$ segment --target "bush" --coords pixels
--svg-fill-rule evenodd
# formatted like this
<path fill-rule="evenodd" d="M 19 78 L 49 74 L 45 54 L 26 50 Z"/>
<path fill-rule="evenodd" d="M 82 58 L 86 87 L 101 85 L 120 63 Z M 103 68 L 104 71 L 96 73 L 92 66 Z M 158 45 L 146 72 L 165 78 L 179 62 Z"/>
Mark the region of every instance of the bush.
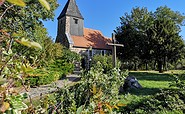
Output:
<path fill-rule="evenodd" d="M 64 60 L 69 63 L 80 62 L 81 58 L 81 56 L 75 52 L 73 52 L 68 49 L 64 49 L 63 51 L 63 55 L 61 59 L 60 57 L 60 59 Z"/>
<path fill-rule="evenodd" d="M 185 91 L 173 90 L 164 90 L 159 93 L 153 96 L 146 98 L 148 99 L 143 99 L 143 100 L 138 102 L 134 102 L 130 104 L 125 107 L 122 108 L 121 112 L 135 114 L 147 114 L 151 113 L 168 112 L 185 112 L 185 98 L 184 100 L 185 95 Z"/>
<path fill-rule="evenodd" d="M 42 85 L 49 84 L 54 81 L 55 81 L 64 77 L 68 74 L 72 73 L 74 69 L 74 61 L 79 61 L 81 56 L 74 52 L 69 51 L 71 50 L 64 49 L 63 51 L 63 55 L 61 57 L 55 58 L 56 59 L 52 61 L 54 62 L 50 62 L 50 64 L 45 69 L 38 69 L 33 72 L 28 76 L 27 76 L 25 80 L 27 85 L 28 83 L 31 86 L 37 86 Z"/>
<path fill-rule="evenodd" d="M 57 79 L 61 78 L 62 73 L 57 71 L 47 71 L 43 69 L 37 69 L 37 70 L 29 74 L 25 79 L 26 84 L 31 86 L 32 87 L 42 85 L 49 84 L 53 82 L 54 81 L 59 80 Z"/>
<path fill-rule="evenodd" d="M 56 59 L 55 58 L 55 62 L 54 60 L 53 63 L 48 66 L 48 70 L 56 71 L 61 72 L 62 72 L 62 77 L 67 75 L 68 74 L 72 73 L 74 70 L 74 64 L 75 62 L 79 62 L 81 58 L 82 57 L 78 54 L 67 49 L 64 49 L 63 51 L 63 55 L 60 57 Z"/>
<path fill-rule="evenodd" d="M 101 68 L 101 64 L 97 64 L 97 65 L 94 69 L 92 66 L 91 70 L 82 74 L 81 81 L 75 85 L 71 87 L 65 87 L 61 89 L 57 92 L 56 91 L 55 96 L 58 108 L 56 111 L 62 113 L 75 113 L 80 110 L 85 113 L 91 113 L 102 112 L 109 113 L 113 112 L 115 107 L 117 108 L 117 104 L 119 103 L 118 94 L 119 89 L 120 85 L 122 85 L 124 78 L 129 73 L 125 72 L 120 72 L 120 70 L 115 68 L 116 69 L 112 69 L 108 74 L 103 73 L 103 69 Z M 50 108 L 49 111 L 50 113 L 52 108 Z M 97 108 L 100 106 L 101 110 Z"/>
<path fill-rule="evenodd" d="M 102 72 L 107 73 L 108 73 L 108 70 L 109 72 L 112 68 L 113 70 L 112 57 L 113 56 L 104 55 L 106 56 L 99 55 L 95 55 L 92 60 L 92 65 L 91 63 L 92 67 L 96 67 L 97 63 L 100 62 L 102 67 L 104 71 Z M 119 67 L 119 60 L 118 63 L 117 62 L 118 65 L 118 69 Z"/>
<path fill-rule="evenodd" d="M 66 76 L 68 74 L 72 73 L 74 69 L 74 64 L 66 61 L 64 58 L 64 60 L 62 59 L 59 59 L 55 60 L 50 66 L 49 64 L 48 70 L 59 72 L 62 72 L 62 75 L 60 76 L 63 76 L 58 78 L 60 79 L 64 76 Z"/>

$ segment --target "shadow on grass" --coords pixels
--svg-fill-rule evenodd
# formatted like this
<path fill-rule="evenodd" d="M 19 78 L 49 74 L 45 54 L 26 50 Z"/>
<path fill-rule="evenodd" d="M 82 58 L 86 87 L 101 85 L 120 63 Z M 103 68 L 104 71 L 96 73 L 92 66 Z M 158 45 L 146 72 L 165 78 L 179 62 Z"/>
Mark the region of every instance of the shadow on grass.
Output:
<path fill-rule="evenodd" d="M 129 72 L 129 75 L 134 76 L 139 80 L 144 80 L 159 81 L 174 81 L 174 78 L 169 74 L 161 74 L 157 73 L 145 72 Z"/>
<path fill-rule="evenodd" d="M 159 88 L 143 88 L 141 89 L 133 89 L 127 92 L 131 93 L 129 94 L 138 95 L 146 96 L 149 95 L 153 95 L 159 92 L 160 92 L 161 89 Z"/>

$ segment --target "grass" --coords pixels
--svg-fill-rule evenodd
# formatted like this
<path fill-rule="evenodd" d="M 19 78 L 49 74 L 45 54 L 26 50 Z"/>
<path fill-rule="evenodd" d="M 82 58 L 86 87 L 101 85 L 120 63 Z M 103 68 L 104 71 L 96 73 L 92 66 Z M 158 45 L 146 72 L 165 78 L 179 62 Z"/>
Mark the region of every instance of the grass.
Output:
<path fill-rule="evenodd" d="M 172 75 L 172 74 L 179 75 L 183 74 L 185 72 L 178 70 L 176 71 L 172 70 L 174 71 L 170 71 L 163 73 L 159 73 L 156 71 L 130 71 L 128 75 L 135 76 L 139 82 L 142 86 L 143 87 L 142 89 L 132 90 L 129 91 L 129 94 L 125 94 L 122 96 L 126 104 L 140 100 L 145 99 L 143 98 L 148 97 L 157 93 L 160 92 L 161 89 L 174 89 L 173 87 L 169 87 L 171 82 L 175 81 L 175 79 Z"/>

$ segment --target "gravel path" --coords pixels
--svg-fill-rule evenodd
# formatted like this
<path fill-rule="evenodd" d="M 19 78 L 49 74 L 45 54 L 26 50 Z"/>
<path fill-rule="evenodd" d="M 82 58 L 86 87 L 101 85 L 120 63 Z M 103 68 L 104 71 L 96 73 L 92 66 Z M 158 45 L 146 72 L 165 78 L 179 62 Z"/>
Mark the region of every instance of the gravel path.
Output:
<path fill-rule="evenodd" d="M 70 74 L 72 75 L 69 75 L 65 78 L 61 80 L 59 80 L 55 82 L 51 83 L 53 84 L 42 85 L 38 87 L 33 88 L 29 88 L 28 90 L 28 94 L 32 97 L 30 98 L 38 97 L 42 95 L 44 95 L 50 93 L 51 93 L 57 90 L 57 88 L 61 88 L 65 85 L 68 85 L 74 83 L 72 82 L 76 82 L 80 80 L 80 77 L 79 76 L 75 74 Z M 19 93 L 23 93 L 27 91 L 23 90 Z"/>

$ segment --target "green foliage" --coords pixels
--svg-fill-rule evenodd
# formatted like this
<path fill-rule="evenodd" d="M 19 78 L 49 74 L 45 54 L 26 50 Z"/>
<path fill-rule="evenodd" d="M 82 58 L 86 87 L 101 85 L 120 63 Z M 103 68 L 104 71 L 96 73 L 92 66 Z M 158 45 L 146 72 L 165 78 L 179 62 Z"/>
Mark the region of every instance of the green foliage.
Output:
<path fill-rule="evenodd" d="M 46 47 L 44 45 L 44 48 L 48 48 L 48 50 L 45 49 L 42 54 L 42 56 L 44 55 L 46 56 L 41 59 L 42 60 L 47 64 L 48 64 L 44 71 L 44 69 L 37 69 L 35 70 L 27 76 L 25 80 L 26 80 L 26 84 L 30 85 L 31 86 L 37 86 L 41 85 L 48 84 L 59 79 L 61 79 L 67 75 L 68 74 L 72 73 L 74 69 L 74 62 L 80 60 L 80 55 L 74 52 L 72 52 L 69 50 L 64 49 L 64 51 L 62 48 L 60 44 L 53 44 L 49 39 L 49 42 L 48 43 L 46 39 L 45 45 L 46 44 L 50 46 Z M 39 63 L 35 63 L 34 60 L 32 61 L 34 64 L 38 64 Z M 40 59 L 38 58 L 36 61 L 37 61 Z M 42 62 L 41 66 L 43 64 Z"/>
<path fill-rule="evenodd" d="M 50 10 L 50 6 L 46 0 L 39 0 L 39 1 L 42 5 L 43 6 L 48 10 Z"/>
<path fill-rule="evenodd" d="M 51 103 L 47 102 L 46 104 L 50 104 L 51 107 L 47 110 L 45 109 L 46 113 L 50 112 L 71 113 L 80 113 L 78 112 L 85 113 L 129 113 L 138 114 L 158 113 L 156 114 L 165 113 L 184 113 L 184 100 L 185 94 L 184 89 L 168 89 L 156 92 L 152 92 L 151 96 L 144 97 L 128 94 L 124 96 L 118 96 L 115 83 L 119 84 L 122 80 L 119 74 L 115 69 L 109 74 L 104 74 L 99 63 L 96 68 L 91 68 L 91 71 L 84 73 L 81 81 L 73 86 L 68 87 L 66 86 L 58 91 L 58 92 L 54 94 L 54 98 Z M 167 81 L 168 84 L 171 76 L 168 74 L 160 74 L 156 72 L 155 73 L 147 72 L 133 72 L 130 74 L 138 77 L 139 81 L 143 80 L 147 80 L 153 82 L 148 86 L 143 87 L 152 87 L 156 88 L 162 86 L 156 81 Z M 56 111 L 52 103 L 54 102 L 57 107 Z M 141 90 L 139 95 L 143 95 Z M 128 102 L 128 99 L 132 100 L 132 102 Z M 117 76 L 116 79 L 113 75 Z M 122 102 L 119 102 L 121 98 Z M 142 85 L 146 84 L 144 82 Z M 126 103 L 126 106 L 123 105 Z M 109 85 L 113 85 L 112 87 Z M 157 85 L 151 85 L 156 84 Z"/>
<path fill-rule="evenodd" d="M 1 56 L 2 58 L 1 62 L 0 77 L 4 79 L 2 80 L 6 80 L 0 86 L 1 93 L 0 91 L 0 102 L 4 105 L 0 104 L 0 108 L 1 108 L 0 112 L 5 112 L 10 113 L 20 114 L 22 110 L 24 110 L 29 107 L 27 105 L 23 103 L 24 97 L 18 93 L 13 89 L 14 85 L 14 83 L 17 83 L 19 79 L 24 87 L 24 83 L 23 78 L 25 75 L 33 70 L 30 63 L 26 60 L 24 56 L 20 56 L 16 53 L 13 53 L 10 48 L 8 52 L 5 50 L 3 51 Z"/>
<path fill-rule="evenodd" d="M 96 67 L 92 67 L 90 71 L 87 74 L 83 75 L 82 82 L 84 78 L 84 82 L 85 81 L 91 84 L 97 84 L 95 85 L 99 88 L 100 86 L 101 88 L 106 95 L 106 93 L 108 94 L 115 93 L 113 94 L 118 94 L 117 88 L 118 89 L 123 83 L 124 77 L 126 76 L 126 72 L 124 75 L 118 68 L 111 69 L 109 73 L 106 74 L 102 71 L 104 71 L 102 67 L 101 63 L 97 63 Z"/>
<path fill-rule="evenodd" d="M 112 110 L 112 112 L 114 108 L 109 108 L 112 106 L 117 106 L 119 102 L 118 95 L 118 93 L 120 85 L 122 85 L 124 78 L 127 74 L 126 72 L 122 73 L 117 69 L 116 68 L 112 70 L 108 74 L 104 74 L 100 64 L 97 64 L 97 67 L 95 68 L 92 67 L 90 71 L 83 74 L 81 78 L 81 81 L 73 86 L 69 87 L 65 87 L 59 90 L 55 95 L 55 96 L 57 103 L 58 109 L 54 111 L 56 111 L 62 113 L 74 113 L 78 112 L 87 113 L 92 113 L 98 111 L 98 112 L 101 110 L 97 110 L 98 104 L 102 104 L 102 112 L 106 112 Z"/>
<path fill-rule="evenodd" d="M 37 57 L 36 64 L 40 66 L 46 66 L 46 67 L 50 64 L 51 64 L 56 60 L 59 58 L 61 58 L 63 55 L 63 46 L 61 44 L 57 43 L 54 43 L 50 40 L 52 39 L 47 38 L 49 39 L 45 39 L 43 45 L 43 49 L 44 47 L 43 51 L 39 52 Z M 32 53 L 32 54 L 34 58 L 34 53 Z"/>
<path fill-rule="evenodd" d="M 75 52 L 73 52 L 68 49 L 64 49 L 62 59 L 66 61 L 67 62 L 71 63 L 78 62 L 81 60 L 81 56 Z"/>
<path fill-rule="evenodd" d="M 37 48 L 42 49 L 41 45 L 40 44 L 36 42 L 31 42 L 27 40 L 29 39 L 26 39 L 22 38 L 21 41 L 17 40 L 17 42 L 19 42 L 21 44 L 30 48 Z"/>
<path fill-rule="evenodd" d="M 171 63 L 176 62 L 184 57 L 184 51 L 185 53 L 184 46 L 185 46 L 181 36 L 179 34 L 181 30 L 180 28 L 183 23 L 185 16 L 184 16 L 178 12 L 175 12 L 165 6 L 166 7 L 161 7 L 157 8 L 155 12 L 150 12 L 145 8 L 133 8 L 130 14 L 127 13 L 119 19 L 121 19 L 121 24 L 120 26 L 116 28 L 115 33 L 116 31 L 116 37 L 119 42 L 124 44 L 124 48 L 118 48 L 118 54 L 120 59 L 127 63 L 134 63 L 134 69 L 137 70 L 137 67 L 142 65 L 146 65 L 146 70 L 148 70 L 148 65 L 153 62 L 154 70 L 158 69 L 162 73 L 164 69 L 168 71 L 167 64 L 167 63 Z M 158 65 L 158 67 L 154 66 Z"/>
<path fill-rule="evenodd" d="M 185 68 L 185 59 L 184 58 L 180 60 L 179 60 L 174 64 L 172 65 L 176 68 L 173 69 L 180 70 L 184 70 Z"/>
<path fill-rule="evenodd" d="M 30 76 L 25 79 L 26 83 L 27 84 L 32 87 L 39 86 L 40 85 L 44 85 L 52 83 L 52 82 L 56 80 L 55 79 L 54 75 L 48 74 L 49 75 L 38 76 L 34 75 L 36 76 Z"/>
<path fill-rule="evenodd" d="M 32 72 L 28 74 L 29 75 L 25 77 L 25 84 L 32 86 L 30 87 L 34 87 L 36 86 L 49 84 L 53 82 L 54 81 L 59 80 L 57 79 L 62 78 L 62 75 L 63 73 L 59 71 L 48 70 L 44 69 L 37 69 Z"/>
<path fill-rule="evenodd" d="M 25 7 L 27 5 L 21 0 L 6 0 L 9 2 L 13 4 L 15 4 L 19 6 Z"/>
<path fill-rule="evenodd" d="M 58 5 L 56 1 L 57 0 L 48 0 L 48 3 L 44 0 L 39 0 L 33 1 L 29 0 L 23 1 L 25 2 L 18 0 L 9 0 L 9 2 L 16 4 L 22 2 L 26 4 L 26 7 L 20 7 L 15 5 L 9 4 L 9 3 L 5 1 L 2 5 L 0 10 L 1 18 L 0 24 L 1 24 L 0 30 L 2 30 L 6 32 L 6 34 L 12 37 L 9 39 L 11 43 L 10 44 L 12 47 L 12 51 L 15 52 L 19 52 L 19 55 L 23 55 L 24 56 L 29 60 L 33 59 L 34 58 L 35 65 L 33 66 L 41 66 L 46 65 L 54 59 L 62 54 L 62 46 L 58 44 L 54 44 L 51 39 L 47 34 L 48 34 L 46 29 L 44 28 L 42 23 L 41 20 L 46 20 L 55 18 L 54 17 L 54 11 L 57 7 Z M 21 41 L 21 39 L 26 39 L 35 44 L 33 45 L 28 44 L 33 47 L 33 46 L 38 45 L 36 42 L 40 44 L 42 46 L 43 50 L 34 50 L 24 46 L 17 45 L 13 42 L 18 40 Z M 39 4 L 42 3 L 43 6 L 47 6 L 47 9 L 43 7 Z M 50 11 L 46 10 L 50 8 Z M 12 24 L 7 24 L 10 23 Z"/>
<path fill-rule="evenodd" d="M 48 10 L 40 5 L 39 1 L 35 0 L 37 1 L 26 0 L 26 7 L 21 7 L 14 5 L 10 4 L 7 2 L 1 5 L 1 9 L 0 10 L 2 17 L 0 20 L 1 20 L 1 28 L 8 30 L 11 32 L 15 32 L 15 30 L 19 30 L 26 31 L 29 33 L 31 33 L 32 30 L 35 30 L 32 28 L 36 25 L 42 25 L 41 19 L 42 20 L 53 19 L 54 17 L 54 11 L 57 7 L 58 5 L 56 1 L 57 0 L 48 0 L 49 5 L 50 3 L 50 9 L 52 9 L 48 11 Z M 11 10 L 7 10 L 3 16 L 3 12 L 7 9 L 10 9 L 11 7 Z M 8 23 L 13 23 L 10 25 L 6 24 Z M 12 1 L 16 1 L 14 0 L 9 0 Z"/>
<path fill-rule="evenodd" d="M 175 79 L 175 81 L 171 83 L 170 82 L 170 87 L 176 87 L 180 89 L 180 90 L 184 90 L 185 88 L 185 82 L 182 80 L 185 79 L 184 73 L 183 75 L 173 75 L 173 76 Z"/>
<path fill-rule="evenodd" d="M 25 2 L 21 0 L 6 0 L 9 2 L 16 5 L 24 7 L 26 6 Z M 40 3 L 48 10 L 50 10 L 50 7 L 47 1 L 43 0 L 39 0 Z"/>
<path fill-rule="evenodd" d="M 56 71 L 57 72 L 61 72 L 62 74 L 60 78 L 62 78 L 62 77 L 67 75 L 68 74 L 72 73 L 74 69 L 74 62 L 79 61 L 80 61 L 80 57 L 81 59 L 80 55 L 67 49 L 63 49 L 62 56 L 61 54 L 59 58 L 59 56 L 55 58 L 53 62 L 48 65 L 48 70 Z M 56 48 L 57 51 L 59 48 Z"/>
<path fill-rule="evenodd" d="M 92 67 L 96 67 L 97 63 L 100 62 L 102 66 L 102 68 L 103 68 L 105 73 L 106 73 L 112 69 L 113 69 L 112 58 L 112 56 L 104 55 L 106 56 L 99 55 L 95 55 L 92 60 L 92 65 L 91 63 Z"/>
<path fill-rule="evenodd" d="M 29 72 L 33 70 L 33 69 L 30 63 L 26 60 L 24 56 L 19 56 L 18 52 L 13 52 L 12 49 L 12 43 L 9 43 L 13 41 L 13 40 L 6 31 L 1 31 L 0 33 L 2 39 L 0 43 L 2 44 L 0 50 L 1 55 L 0 68 L 0 77 L 5 79 L 6 81 L 5 80 L 1 86 L 0 84 L 0 91 L 1 89 L 0 96 L 0 109 L 1 107 L 0 113 L 4 113 L 5 112 L 19 114 L 21 113 L 21 110 L 25 110 L 28 106 L 23 103 L 23 98 L 19 93 L 15 92 L 13 88 L 15 82 L 16 84 L 17 80 L 17 79 L 22 81 L 21 82 L 24 86 L 24 82 L 22 78 L 23 77 Z M 27 43 L 32 43 L 28 41 Z M 21 41 L 18 43 L 22 43 Z M 4 104 L 1 104 L 2 103 Z"/>
<path fill-rule="evenodd" d="M 184 113 L 185 109 L 184 106 L 185 99 L 184 101 L 185 92 L 183 87 L 184 87 L 183 83 L 181 82 L 184 82 L 183 72 L 172 71 L 170 71 L 174 73 L 166 73 L 162 74 L 155 71 L 151 72 L 130 72 L 129 75 L 137 76 L 136 77 L 140 83 L 143 87 L 141 90 L 133 91 L 129 92 L 131 93 L 126 95 L 121 99 L 124 99 L 123 102 L 126 101 L 127 106 L 122 108 L 121 111 L 123 113 L 140 114 L 157 113 L 155 114 L 168 113 Z M 174 74 L 178 74 L 177 76 L 173 75 Z"/>
<path fill-rule="evenodd" d="M 26 54 L 28 58 L 31 54 L 32 57 L 35 57 L 35 54 L 37 58 L 36 63 L 38 65 L 43 66 L 47 66 L 52 63 L 56 59 L 62 57 L 63 53 L 63 46 L 61 44 L 57 43 L 53 43 L 52 39 L 50 38 L 52 37 L 48 37 L 46 28 L 41 27 L 39 26 L 35 26 L 33 37 L 34 39 L 35 40 L 42 45 L 43 49 L 42 51 L 37 52 L 30 50 L 30 52 Z"/>
<path fill-rule="evenodd" d="M 27 0 L 23 2 L 22 0 L 6 0 L 4 3 L 4 0 L 0 3 L 0 40 L 0 79 L 2 79 L 0 87 L 0 113 L 4 113 L 21 114 L 23 110 L 29 109 L 33 108 L 32 103 L 29 108 L 23 101 L 25 99 L 25 95 L 26 94 L 22 95 L 18 92 L 14 90 L 15 85 L 19 80 L 26 91 L 28 90 L 25 86 L 25 81 L 24 77 L 28 76 L 35 68 L 37 65 L 34 64 L 36 60 L 36 56 L 31 57 L 25 54 L 29 51 L 29 47 L 38 48 L 42 49 L 41 45 L 35 41 L 33 37 L 35 32 L 34 31 L 36 27 L 44 28 L 43 27 L 41 20 L 53 19 L 54 15 L 54 11 L 58 5 L 55 0 L 48 0 L 50 8 L 45 0 L 40 0 L 43 6 L 47 8 L 52 10 L 48 11 L 40 5 L 38 1 Z M 50 80 L 48 76 L 47 79 L 43 78 L 41 84 L 45 83 L 45 80 Z M 36 50 L 30 49 L 34 52 L 38 52 L 41 50 Z M 28 95 L 31 104 L 32 98 Z M 26 7 L 18 7 L 20 6 L 24 6 Z M 26 2 L 26 6 L 24 2 Z M 28 59 L 34 60 L 32 61 Z M 21 48 L 15 48 L 20 47 Z"/>
<path fill-rule="evenodd" d="M 143 100 L 138 102 L 132 103 L 126 107 L 123 108 L 121 112 L 135 114 L 146 114 L 151 113 L 168 112 L 185 112 L 185 106 L 184 102 L 185 102 L 184 98 L 185 94 L 185 91 L 173 90 L 167 90 L 165 91 L 161 91 L 161 93 L 159 93 L 153 96 L 146 98 L 148 99 L 143 99 Z"/>
<path fill-rule="evenodd" d="M 65 59 L 59 59 L 55 60 L 50 66 L 49 64 L 48 70 L 59 72 L 63 73 L 62 74 L 61 76 L 66 76 L 68 74 L 72 73 L 74 69 L 74 64 L 72 63 L 67 62 Z M 60 79 L 63 77 L 58 78 Z"/>
<path fill-rule="evenodd" d="M 34 26 L 33 36 L 28 38 L 38 42 L 42 47 L 42 50 L 35 50 L 27 47 L 14 44 L 13 47 L 13 48 L 15 52 L 19 51 L 19 54 L 24 55 L 35 67 L 40 66 L 47 66 L 53 62 L 56 59 L 60 57 L 62 57 L 63 53 L 63 46 L 61 44 L 57 43 L 53 43 L 53 42 L 50 37 L 48 37 L 46 28 L 44 28 L 40 26 Z M 20 31 L 15 34 L 22 37 L 23 37 L 27 35 L 27 33 L 25 32 Z M 17 41 L 19 38 L 18 36 Z"/>
<path fill-rule="evenodd" d="M 6 98 L 7 102 L 8 100 L 12 109 L 6 111 L 6 113 L 10 113 L 21 114 L 22 109 L 23 110 L 25 110 L 29 107 L 22 101 L 27 98 L 27 94 L 23 94 L 21 95 L 17 95 L 9 96 Z"/>

